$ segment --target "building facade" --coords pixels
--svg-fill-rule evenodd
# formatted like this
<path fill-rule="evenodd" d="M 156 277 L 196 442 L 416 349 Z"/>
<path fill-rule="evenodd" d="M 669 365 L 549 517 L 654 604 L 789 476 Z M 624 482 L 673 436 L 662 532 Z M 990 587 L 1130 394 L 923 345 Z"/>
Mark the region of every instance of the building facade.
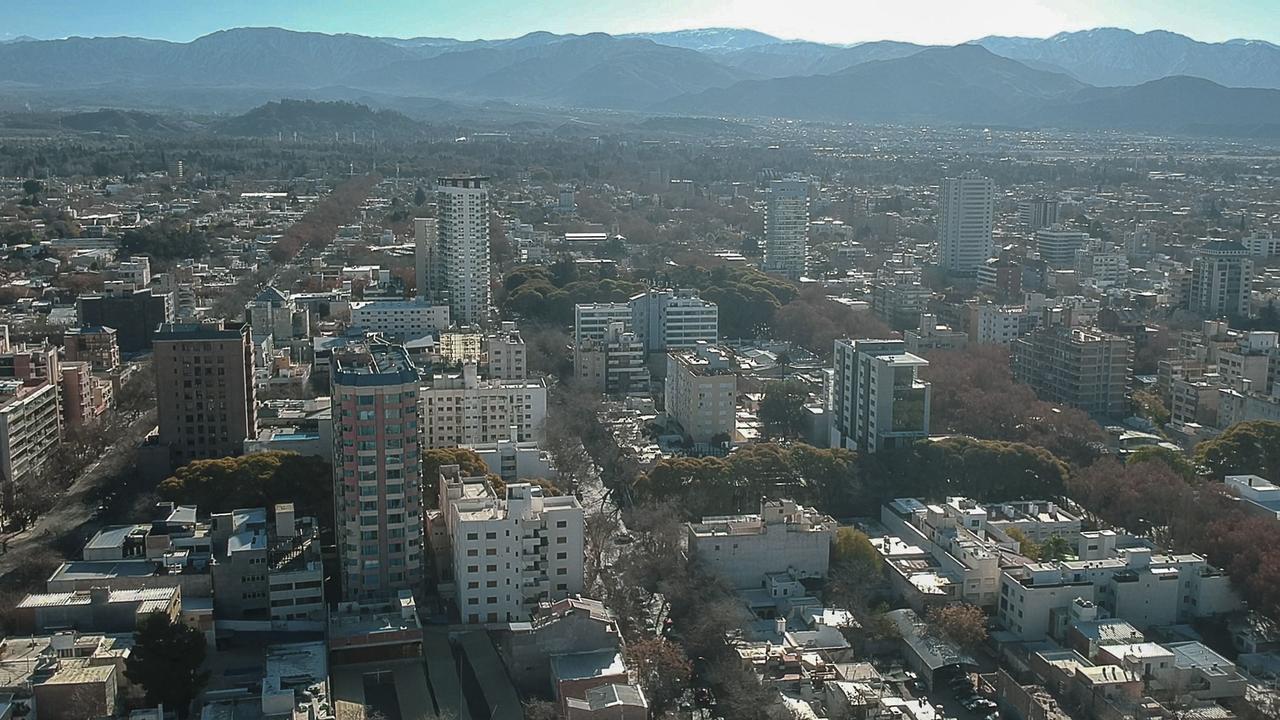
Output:
<path fill-rule="evenodd" d="M 1132 343 L 1126 338 L 1101 332 L 1058 324 L 1040 328 L 1013 343 L 1012 367 L 1015 379 L 1031 386 L 1043 400 L 1070 405 L 1096 416 L 1121 417 L 1128 412 L 1128 399 L 1132 366 Z"/>
<path fill-rule="evenodd" d="M 490 307 L 490 259 L 489 228 L 490 214 L 489 181 L 488 177 L 442 177 L 437 180 L 436 195 L 438 213 L 435 251 L 433 258 L 438 289 L 433 285 L 434 300 L 448 304 L 452 318 L 459 323 L 482 325 L 488 322 Z"/>
<path fill-rule="evenodd" d="M 541 379 L 505 380 L 479 378 L 476 364 L 463 364 L 462 374 L 433 378 L 422 390 L 423 444 L 428 449 L 495 442 L 511 438 L 514 426 L 518 441 L 541 441 L 547 410 L 546 383 Z"/>
<path fill-rule="evenodd" d="M 767 574 L 789 573 L 796 579 L 826 577 L 829 568 L 830 546 L 836 532 L 836 522 L 831 517 L 784 499 L 762 501 L 760 514 L 703 517 L 700 522 L 686 524 L 689 554 L 724 579 L 735 589 L 762 588 Z"/>
<path fill-rule="evenodd" d="M 903 340 L 835 340 L 834 373 L 829 404 L 831 416 L 831 446 L 869 452 L 899 447 L 929 436 L 931 385 L 918 378 L 918 368 L 927 367 L 929 361 L 908 352 Z"/>
<path fill-rule="evenodd" d="M 765 194 L 765 235 L 763 251 L 763 267 L 766 271 L 780 274 L 792 279 L 799 279 L 806 271 L 809 215 L 808 184 L 806 180 L 772 180 Z"/>
<path fill-rule="evenodd" d="M 1253 263 L 1249 256 L 1249 252 L 1241 243 L 1219 239 L 1210 241 L 1201 246 L 1198 256 L 1193 260 L 1188 295 L 1188 309 L 1206 318 L 1246 318 L 1250 316 L 1250 295 L 1253 272 Z"/>
<path fill-rule="evenodd" d="M 735 429 L 736 418 L 737 380 L 736 368 L 727 351 L 722 348 L 704 344 L 690 350 L 668 352 L 665 391 L 665 406 L 667 415 L 679 424 L 688 438 L 695 444 L 711 443 L 718 438 L 726 440 L 731 439 Z"/>
<path fill-rule="evenodd" d="M 994 189 L 992 181 L 973 172 L 954 178 L 944 179 L 941 184 L 938 223 L 939 247 L 939 265 L 948 272 L 962 275 L 973 274 L 982 263 L 993 255 L 993 236 Z"/>

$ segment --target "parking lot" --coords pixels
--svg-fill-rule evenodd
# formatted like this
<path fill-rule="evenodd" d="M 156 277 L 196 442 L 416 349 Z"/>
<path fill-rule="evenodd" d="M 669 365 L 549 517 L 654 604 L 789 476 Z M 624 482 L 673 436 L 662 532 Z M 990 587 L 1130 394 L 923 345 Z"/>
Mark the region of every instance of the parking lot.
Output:
<path fill-rule="evenodd" d="M 991 704 L 984 708 L 978 708 L 970 709 L 965 707 L 964 701 L 974 694 L 971 678 L 967 689 L 957 681 L 954 685 L 950 678 L 939 678 L 931 690 L 921 694 L 921 698 L 927 698 L 930 703 L 935 706 L 942 706 L 942 714 L 944 718 L 954 718 L 958 720 L 984 720 L 996 710 Z"/>

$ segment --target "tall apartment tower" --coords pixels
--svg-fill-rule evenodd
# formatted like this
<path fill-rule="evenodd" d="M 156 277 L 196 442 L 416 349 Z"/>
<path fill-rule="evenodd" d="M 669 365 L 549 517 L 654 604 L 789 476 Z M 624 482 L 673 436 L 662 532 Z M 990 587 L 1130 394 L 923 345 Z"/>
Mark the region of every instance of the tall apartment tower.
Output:
<path fill-rule="evenodd" d="M 418 433 L 420 375 L 403 346 L 374 341 L 364 344 L 353 344 L 335 352 L 332 360 L 333 452 L 335 519 L 344 597 L 349 600 L 378 599 L 393 596 L 400 589 L 416 589 L 422 578 L 422 525 L 421 476 Z"/>
<path fill-rule="evenodd" d="M 433 275 L 434 261 L 438 240 L 437 218 L 429 217 L 414 218 L 415 256 L 416 295 L 419 299 L 430 300 L 434 298 L 433 291 L 439 280 Z"/>
<path fill-rule="evenodd" d="M 763 265 L 767 271 L 777 273 L 792 279 L 799 279 L 806 271 L 809 214 L 808 183 L 803 180 L 773 180 L 766 193 L 765 241 L 763 252 Z"/>
<path fill-rule="evenodd" d="M 837 339 L 834 348 L 834 374 L 830 391 L 829 406 L 831 410 L 831 446 L 867 452 L 893 449 L 929 436 L 931 386 L 917 377 L 919 368 L 928 367 L 928 361 L 909 352 L 903 340 Z"/>
<path fill-rule="evenodd" d="M 1253 263 L 1246 248 L 1241 243 L 1214 238 L 1200 247 L 1199 255 L 1192 262 L 1188 306 L 1190 310 L 1210 319 L 1225 318 L 1247 318 L 1250 314 L 1250 295 L 1253 272 Z"/>
<path fill-rule="evenodd" d="M 452 318 L 461 324 L 486 324 L 490 307 L 489 181 L 487 177 L 440 177 L 437 182 L 436 195 L 438 209 L 436 250 L 433 262 L 438 288 L 433 287 L 434 299 L 449 304 Z"/>
<path fill-rule="evenodd" d="M 1057 224 L 1039 229 L 1035 232 L 1035 248 L 1041 259 L 1053 267 L 1058 269 L 1074 267 L 1077 252 L 1085 247 L 1089 240 L 1087 232 L 1072 230 Z"/>
<path fill-rule="evenodd" d="M 971 171 L 957 178 L 947 178 L 942 181 L 938 222 L 939 254 L 940 264 L 947 272 L 962 275 L 973 275 L 979 266 L 993 255 L 993 182 L 989 179 Z"/>
<path fill-rule="evenodd" d="M 1059 201 L 1042 198 L 1038 198 L 1018 203 L 1018 220 L 1020 224 L 1032 231 L 1058 223 L 1059 213 Z"/>
<path fill-rule="evenodd" d="M 1014 378 L 1031 386 L 1042 399 L 1050 402 L 1067 404 L 1095 416 L 1122 417 L 1128 410 L 1129 379 L 1132 368 L 1132 346 L 1127 338 L 1089 329 L 1074 328 L 1064 324 L 1053 324 L 1036 329 L 1031 334 L 1012 342 L 1012 367 Z"/>
<path fill-rule="evenodd" d="M 170 449 L 170 457 L 174 467 L 196 460 L 241 455 L 246 439 L 256 437 L 256 406 L 254 390 L 254 354 L 249 325 L 220 320 L 198 323 L 164 323 L 151 336 L 158 408 L 159 442 Z"/>

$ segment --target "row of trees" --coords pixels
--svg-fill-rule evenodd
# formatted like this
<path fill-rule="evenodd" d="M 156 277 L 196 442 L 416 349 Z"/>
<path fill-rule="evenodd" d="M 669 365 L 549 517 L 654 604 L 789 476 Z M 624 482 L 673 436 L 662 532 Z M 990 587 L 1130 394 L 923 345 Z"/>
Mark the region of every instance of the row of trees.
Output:
<path fill-rule="evenodd" d="M 331 243 L 336 234 L 338 226 L 349 221 L 371 190 L 381 180 L 378 175 L 370 174 L 351 178 L 334 188 L 332 192 L 306 212 L 300 219 L 288 228 L 269 253 L 275 263 L 283 263 L 293 258 L 305 247 L 322 248 Z"/>

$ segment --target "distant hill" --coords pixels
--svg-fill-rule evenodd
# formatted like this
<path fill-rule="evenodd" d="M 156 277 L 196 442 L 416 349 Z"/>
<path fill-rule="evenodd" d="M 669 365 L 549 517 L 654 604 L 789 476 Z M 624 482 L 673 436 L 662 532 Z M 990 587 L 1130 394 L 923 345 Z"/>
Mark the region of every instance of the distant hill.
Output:
<path fill-rule="evenodd" d="M 1231 88 L 1200 78 L 1170 76 L 1134 87 L 1106 88 L 1087 88 L 1067 98 L 1043 104 L 1023 118 L 1026 123 L 1066 127 L 1152 129 L 1233 135 L 1273 136 L 1280 119 L 1280 89 Z"/>
<path fill-rule="evenodd" d="M 738 28 L 702 28 L 676 31 L 626 34 L 617 37 L 647 39 L 659 44 L 703 52 L 720 53 L 784 42 L 777 37 L 754 30 Z"/>
<path fill-rule="evenodd" d="M 397 112 L 388 110 L 376 111 L 363 104 L 338 101 L 285 100 L 269 102 L 244 114 L 218 123 L 212 128 L 220 134 L 259 137 L 281 135 L 290 136 L 296 132 L 301 136 L 314 137 L 331 137 L 337 133 L 345 138 L 353 132 L 367 138 L 372 132 L 385 137 L 405 137 L 422 136 L 426 127 Z"/>
<path fill-rule="evenodd" d="M 113 109 L 102 109 L 97 111 L 68 114 L 60 117 L 59 121 L 62 128 L 83 132 L 95 132 L 111 134 L 139 134 L 179 132 L 188 129 L 180 124 L 154 114 L 144 112 Z"/>
<path fill-rule="evenodd" d="M 1016 115 L 1029 102 L 1072 95 L 1085 85 L 1065 75 L 1036 70 L 973 45 L 929 49 L 901 58 L 865 62 L 837 74 L 743 82 L 725 89 L 714 89 L 676 99 L 661 106 L 662 110 L 718 115 L 794 117 L 804 119 L 871 122 L 1001 123 Z"/>
<path fill-rule="evenodd" d="M 1153 31 L 1140 34 L 1117 28 L 1098 28 L 1079 32 L 1061 33 L 1045 39 L 991 36 L 975 41 L 997 54 L 1024 62 L 1052 65 L 1087 83 L 1102 86 L 1134 85 L 1166 77 L 1185 76 L 1204 78 L 1229 87 L 1280 88 L 1280 47 L 1264 41 L 1236 40 L 1220 43 L 1205 43 L 1168 31 Z"/>
<path fill-rule="evenodd" d="M 902 57 L 917 53 L 927 47 L 910 43 L 890 41 L 869 42 L 851 46 L 839 46 L 803 41 L 794 41 L 755 46 L 722 54 L 716 58 L 721 63 L 759 76 L 773 78 L 793 76 L 832 74 L 865 62 Z"/>

